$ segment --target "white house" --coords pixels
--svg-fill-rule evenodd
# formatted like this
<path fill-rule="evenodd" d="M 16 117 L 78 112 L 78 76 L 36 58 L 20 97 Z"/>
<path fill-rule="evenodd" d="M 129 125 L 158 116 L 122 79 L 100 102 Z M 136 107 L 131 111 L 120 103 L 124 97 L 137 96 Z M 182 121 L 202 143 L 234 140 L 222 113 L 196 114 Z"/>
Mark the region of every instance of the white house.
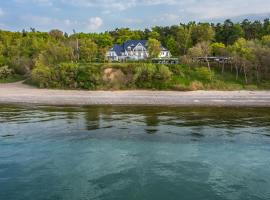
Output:
<path fill-rule="evenodd" d="M 149 56 L 148 47 L 147 45 L 148 41 L 146 40 L 130 40 L 121 45 L 116 45 L 107 52 L 107 58 L 110 60 L 115 61 L 134 60 L 143 60 L 148 58 Z M 161 47 L 161 51 L 159 57 L 160 58 L 169 58 L 172 56 L 171 55 L 170 51 L 162 46 Z"/>

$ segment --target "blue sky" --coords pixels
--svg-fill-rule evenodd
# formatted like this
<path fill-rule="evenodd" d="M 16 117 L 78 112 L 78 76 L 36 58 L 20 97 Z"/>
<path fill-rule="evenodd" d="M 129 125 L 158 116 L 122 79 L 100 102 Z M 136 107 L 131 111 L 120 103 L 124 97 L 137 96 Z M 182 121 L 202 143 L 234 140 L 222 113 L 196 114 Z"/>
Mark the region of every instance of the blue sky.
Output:
<path fill-rule="evenodd" d="M 57 28 L 70 33 L 74 29 L 79 32 L 98 32 L 107 30 L 111 30 L 117 27 L 128 27 L 134 29 L 141 29 L 151 27 L 157 25 L 171 25 L 193 20 L 198 21 L 205 21 L 214 22 L 228 18 L 237 19 L 242 16 L 261 17 L 270 17 L 270 0 L 0 0 L 0 29 L 15 30 L 29 29 L 29 27 L 33 27 L 41 31 L 48 31 L 54 28 Z"/>

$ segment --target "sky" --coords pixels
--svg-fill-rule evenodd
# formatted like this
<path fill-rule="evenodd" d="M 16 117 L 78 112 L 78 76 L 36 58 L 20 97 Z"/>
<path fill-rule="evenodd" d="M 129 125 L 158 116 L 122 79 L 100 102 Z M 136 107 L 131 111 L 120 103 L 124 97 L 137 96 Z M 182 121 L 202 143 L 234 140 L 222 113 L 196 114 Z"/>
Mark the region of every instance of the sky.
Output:
<path fill-rule="evenodd" d="M 41 31 L 48 31 L 57 28 L 69 33 L 74 29 L 78 32 L 100 32 L 117 28 L 126 27 L 133 29 L 140 29 L 149 28 L 157 25 L 163 26 L 185 23 L 189 21 L 216 22 L 229 18 L 236 19 L 248 18 L 255 19 L 261 19 L 265 17 L 270 17 L 270 0 L 0 0 L 0 29 L 19 31 L 23 29 L 27 30 L 31 27 Z"/>

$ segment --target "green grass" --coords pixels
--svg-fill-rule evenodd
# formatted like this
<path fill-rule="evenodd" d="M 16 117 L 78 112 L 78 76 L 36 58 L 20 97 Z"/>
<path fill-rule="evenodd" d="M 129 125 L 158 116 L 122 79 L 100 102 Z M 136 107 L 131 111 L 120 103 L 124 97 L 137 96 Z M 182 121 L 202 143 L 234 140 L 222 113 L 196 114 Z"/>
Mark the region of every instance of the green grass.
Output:
<path fill-rule="evenodd" d="M 0 83 L 12 83 L 24 80 L 24 77 L 19 75 L 14 75 L 14 76 L 4 79 L 0 79 Z"/>

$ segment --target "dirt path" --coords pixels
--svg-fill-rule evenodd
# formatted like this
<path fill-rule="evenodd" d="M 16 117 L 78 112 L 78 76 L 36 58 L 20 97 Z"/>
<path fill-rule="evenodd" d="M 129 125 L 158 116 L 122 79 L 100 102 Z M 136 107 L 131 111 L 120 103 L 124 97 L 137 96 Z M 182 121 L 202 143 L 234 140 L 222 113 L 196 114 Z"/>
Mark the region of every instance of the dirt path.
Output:
<path fill-rule="evenodd" d="M 146 91 L 142 90 L 124 91 L 95 91 L 61 90 L 39 89 L 17 82 L 18 83 L 0 84 L 0 104 L 25 104 L 23 103 L 31 104 L 54 105 L 154 105 L 190 106 L 265 106 L 270 107 L 270 91 L 199 91 L 187 92 L 165 91 Z"/>

